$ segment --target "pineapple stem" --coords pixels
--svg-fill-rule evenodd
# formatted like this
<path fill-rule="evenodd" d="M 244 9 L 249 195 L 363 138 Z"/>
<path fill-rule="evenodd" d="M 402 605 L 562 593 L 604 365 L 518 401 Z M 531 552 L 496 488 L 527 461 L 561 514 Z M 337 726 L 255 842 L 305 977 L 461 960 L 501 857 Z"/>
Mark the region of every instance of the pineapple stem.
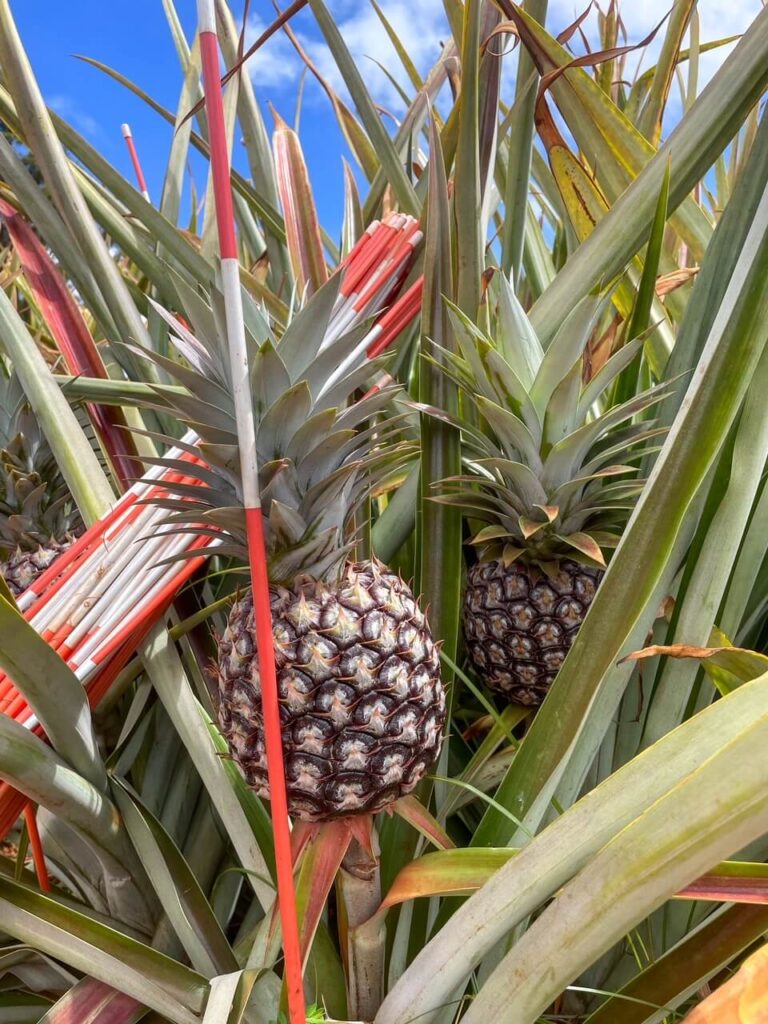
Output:
<path fill-rule="evenodd" d="M 348 1011 L 351 1018 L 367 1021 L 373 1021 L 384 997 L 385 935 L 383 927 L 373 929 L 360 927 L 374 916 L 381 903 L 381 886 L 378 842 L 375 831 L 371 826 L 370 840 L 363 843 L 354 837 L 343 860 L 337 882 L 338 892 L 343 916 L 345 920 L 348 1000 Z"/>

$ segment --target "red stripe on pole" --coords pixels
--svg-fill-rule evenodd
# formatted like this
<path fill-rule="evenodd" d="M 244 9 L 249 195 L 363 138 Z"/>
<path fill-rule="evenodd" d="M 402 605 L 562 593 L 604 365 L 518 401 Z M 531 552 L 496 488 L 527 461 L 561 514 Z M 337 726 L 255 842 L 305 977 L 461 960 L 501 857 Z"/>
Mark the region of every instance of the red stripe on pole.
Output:
<path fill-rule="evenodd" d="M 129 616 L 122 627 L 109 637 L 94 653 L 90 658 L 96 665 L 104 661 L 123 645 L 136 629 L 145 621 L 154 622 L 159 610 L 165 607 L 178 591 L 183 581 L 192 574 L 193 569 L 189 566 L 183 578 L 177 573 L 155 593 L 150 592 L 149 601 L 142 604 L 138 615 Z M 188 551 L 196 550 L 209 544 L 207 538 L 198 538 L 189 546 Z M 199 567 L 205 557 L 194 560 L 194 568 Z"/>
<path fill-rule="evenodd" d="M 126 126 L 124 126 L 123 131 L 124 136 L 139 187 L 140 191 L 146 196 L 148 195 L 148 190 L 146 181 L 133 138 Z"/>
<path fill-rule="evenodd" d="M 30 844 L 31 851 L 39 886 L 42 891 L 49 892 L 51 887 L 36 819 L 35 807 L 29 802 L 25 808 L 24 813 Z"/>
<path fill-rule="evenodd" d="M 301 958 L 290 834 L 288 823 L 287 792 L 285 779 L 279 705 L 274 654 L 270 601 L 256 600 L 255 594 L 269 595 L 269 583 L 266 565 L 262 513 L 260 508 L 246 509 L 246 524 L 254 601 L 254 624 L 257 641 L 257 653 L 260 677 L 265 740 L 272 810 L 277 882 L 286 966 L 286 983 L 291 1024 L 305 1024 L 306 1016 L 304 1002 Z"/>
<path fill-rule="evenodd" d="M 368 358 L 373 359 L 382 353 L 394 339 L 416 316 L 420 308 L 423 289 L 423 277 L 420 277 L 397 302 L 389 311 L 382 316 L 378 323 L 381 328 L 381 333 L 367 349 Z"/>
<path fill-rule="evenodd" d="M 38 611 L 61 587 L 75 569 L 74 563 L 79 562 L 104 534 L 112 523 L 123 513 L 126 504 L 135 501 L 135 495 L 130 495 L 119 502 L 100 520 L 87 530 L 60 555 L 51 564 L 41 575 L 37 577 L 25 594 L 34 594 L 37 602 L 33 605 L 25 604 L 23 609 L 27 620 Z"/>
<path fill-rule="evenodd" d="M 398 233 L 396 229 L 387 224 L 382 224 L 372 238 L 371 242 L 366 245 L 360 256 L 348 270 L 345 276 L 340 290 L 343 295 L 350 296 L 358 291 L 358 288 L 364 287 L 369 275 L 386 252 L 393 238 Z"/>
<path fill-rule="evenodd" d="M 245 512 L 253 598 L 255 631 L 262 697 L 265 738 L 277 877 L 278 902 L 282 928 L 289 1024 L 305 1024 L 306 1018 L 295 892 L 291 858 L 290 831 L 274 652 L 268 576 L 261 509 L 247 506 Z M 221 260 L 237 260 L 237 253 L 229 163 L 220 76 L 218 47 L 212 3 L 199 1 L 200 25 L 200 41 L 206 109 L 208 116 L 214 194 Z M 229 340 L 235 345 L 243 324 L 229 321 L 236 311 L 226 307 Z M 244 481 L 255 493 L 258 498 L 257 480 Z M 241 459 L 244 451 L 241 437 Z"/>
<path fill-rule="evenodd" d="M 226 130 L 222 95 L 219 73 L 218 39 L 214 32 L 202 31 L 200 35 L 200 45 L 205 91 L 206 110 L 209 122 L 209 135 L 211 142 L 211 161 L 214 184 L 214 197 L 221 259 L 237 258 L 234 213 L 230 182 L 230 169 L 226 141 Z M 216 182 L 222 183 L 217 188 Z"/>

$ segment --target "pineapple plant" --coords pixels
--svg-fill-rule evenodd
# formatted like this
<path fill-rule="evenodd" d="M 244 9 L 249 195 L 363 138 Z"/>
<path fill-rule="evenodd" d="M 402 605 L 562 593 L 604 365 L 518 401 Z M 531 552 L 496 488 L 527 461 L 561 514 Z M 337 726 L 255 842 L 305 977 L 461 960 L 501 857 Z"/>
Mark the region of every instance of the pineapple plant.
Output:
<path fill-rule="evenodd" d="M 462 614 L 464 637 L 470 658 L 488 688 L 517 703 L 536 706 L 542 702 L 582 623 L 605 569 L 604 549 L 614 547 L 643 483 L 638 478 L 637 460 L 661 433 L 652 420 L 641 416 L 670 392 L 667 384 L 653 387 L 618 405 L 610 405 L 609 388 L 638 353 L 643 341 L 637 338 L 620 348 L 590 381 L 584 381 L 583 353 L 605 307 L 605 296 L 591 295 L 581 301 L 567 318 L 545 352 L 506 278 L 500 276 L 492 339 L 456 308 L 449 310 L 459 347 L 456 354 L 440 349 L 440 363 L 460 388 L 468 418 L 451 421 L 462 430 L 466 474 L 443 482 L 443 493 L 434 500 L 463 507 L 469 518 L 481 524 L 470 540 L 477 559 L 468 571 Z M 429 407 L 426 411 L 445 420 L 445 412 Z"/>
<path fill-rule="evenodd" d="M 364 336 L 365 326 L 323 345 L 340 286 L 338 274 L 296 315 L 278 342 L 254 309 L 248 335 L 269 573 L 271 605 L 290 813 L 297 818 L 314 822 L 377 812 L 415 787 L 439 754 L 445 709 L 438 650 L 425 616 L 407 583 L 374 558 L 354 558 L 353 514 L 364 496 L 396 478 L 416 453 L 404 434 L 409 414 L 404 411 L 373 422 L 392 410 L 397 388 L 383 387 L 355 400 L 353 394 L 370 377 L 370 365 L 360 367 L 333 383 L 337 368 Z M 189 449 L 205 459 L 205 465 L 184 470 L 208 486 L 181 487 L 175 497 L 167 499 L 169 530 L 191 529 L 214 533 L 220 543 L 219 552 L 245 564 L 246 540 L 235 423 L 226 354 L 213 312 L 196 307 L 195 335 L 166 313 L 177 348 L 186 358 L 186 366 L 148 353 L 189 390 L 187 395 L 171 394 L 163 400 L 198 436 Z M 237 597 L 218 645 L 217 683 L 220 727 L 249 785 L 268 798 L 260 684 L 254 635 L 252 594 L 249 590 Z"/>
<path fill-rule="evenodd" d="M 46 440 L 25 398 L 18 379 L 0 360 L 0 571 L 13 595 L 18 596 L 70 545 L 82 528 L 80 516 Z"/>
<path fill-rule="evenodd" d="M 461 384 L 465 469 L 439 469 L 400 489 L 397 505 L 408 510 L 440 476 L 465 475 L 428 492 L 459 504 L 475 543 L 468 548 L 467 643 L 475 620 L 479 651 L 522 699 L 539 700 L 575 634 L 577 646 L 535 721 L 510 707 L 492 724 L 468 688 L 455 689 L 446 772 L 432 805 L 439 829 L 411 799 L 394 806 L 410 823 L 383 820 L 366 836 L 365 814 L 293 830 L 306 995 L 329 1019 L 399 1024 L 416 1019 L 610 1020 L 685 1012 L 740 961 L 765 928 L 759 908 L 731 902 L 756 896 L 761 872 L 741 863 L 737 879 L 695 876 L 746 848 L 764 860 L 766 693 L 758 678 L 724 696 L 690 653 L 723 614 L 734 641 L 765 649 L 764 402 L 751 370 L 764 345 L 767 129 L 756 104 L 768 78 L 766 18 L 758 19 L 701 103 L 696 96 L 698 50 L 718 48 L 679 11 L 663 27 L 662 56 L 631 84 L 622 71 L 622 21 L 615 3 L 600 20 L 597 64 L 581 61 L 578 31 L 562 47 L 533 19 L 504 1 L 470 5 L 445 30 L 446 45 L 433 69 L 407 66 L 397 123 L 377 118 L 358 75 L 354 110 L 333 104 L 372 185 L 362 211 L 349 173 L 344 240 L 384 206 L 448 214 L 425 246 L 427 333 L 449 337 L 433 307 L 444 292 L 473 312 L 482 282 L 489 317 L 455 327 L 462 345 L 448 369 Z M 272 847 L 269 823 L 225 796 L 230 777 L 209 753 L 208 725 L 194 698 L 211 645 L 198 622 L 180 665 L 169 648 L 126 672 L 107 704 L 126 724 L 108 748 L 109 789 L 98 757 L 87 761 L 88 720 L 61 684 L 37 686 L 34 709 L 56 723 L 55 753 L 4 723 L 1 798 L 14 783 L 40 805 L 41 846 L 54 878 L 73 879 L 72 899 L 53 905 L 6 855 L 1 880 L 6 948 L 27 944 L 25 977 L 6 979 L 4 1002 L 15 1020 L 69 1012 L 84 1019 L 95 1001 L 118 1012 L 197 1019 L 215 1004 L 271 1021 L 304 1024 L 305 1014 L 281 1013 L 291 981 L 280 938 L 266 866 Z M 249 306 L 254 378 L 286 740 L 295 813 L 312 817 L 349 813 L 396 795 L 378 770 L 393 738 L 383 726 L 399 714 L 374 637 L 390 644 L 417 615 L 386 610 L 395 599 L 408 602 L 397 577 L 357 548 L 355 503 L 371 486 L 389 488 L 410 455 L 384 400 L 350 401 L 317 343 L 327 306 L 273 339 Z M 184 597 L 204 600 L 242 556 L 244 537 L 229 382 L 218 348 L 218 313 L 199 302 L 214 270 L 190 233 L 173 231 L 174 202 L 156 213 L 67 125 L 32 135 L 27 64 L 12 60 L 16 37 L 4 3 L 2 102 L 56 185 L 49 144 L 65 140 L 99 229 L 119 248 L 118 267 L 141 314 L 154 294 L 191 319 L 198 342 L 180 332 L 169 375 L 187 390 L 155 389 L 155 401 L 180 412 L 206 465 L 175 467 L 203 485 L 167 497 L 167 530 L 213 531 L 221 554 Z M 593 315 L 573 308 L 590 283 L 624 277 L 626 310 L 700 266 L 698 280 L 663 301 L 672 372 L 693 372 L 693 387 L 628 530 L 623 526 L 657 430 L 651 407 L 617 408 L 657 366 L 648 358 L 636 372 L 595 378 L 579 348 Z M 243 74 L 243 123 L 228 126 L 248 147 L 254 182 L 237 181 L 242 279 L 280 320 L 292 286 L 268 155 Z M 58 212 L 4 176 L 6 197 L 34 217 L 95 328 L 111 345 L 142 335 L 117 327 L 114 269 L 91 256 L 60 186 L 50 193 Z M 216 664 L 222 727 L 252 784 L 265 794 L 259 748 L 259 682 L 251 663 L 250 594 L 238 593 Z M 459 615 L 460 509 L 439 510 L 402 542 L 396 564 L 416 563 L 441 615 L 452 661 Z M 512 104 L 499 17 L 527 26 L 532 58 L 588 170 L 573 188 L 573 162 L 547 144 L 533 101 Z M 70 390 L 91 402 L 150 393 L 134 366 L 108 383 L 80 378 Z M 47 664 L 7 606 L 0 631 L 5 662 Z M 654 246 L 643 239 L 664 164 L 671 169 L 674 215 Z M 498 256 L 549 347 L 557 324 L 560 365 L 538 343 L 503 282 L 480 274 Z M 653 624 L 654 642 L 671 652 L 644 671 L 612 667 Z M 667 91 L 680 78 L 686 122 L 655 158 Z M 425 471 L 453 462 L 457 433 L 425 433 Z M 373 722 L 344 724 L 348 688 L 373 700 Z M 295 175 L 286 215 L 306 225 L 310 204 L 305 179 Z M 336 55 L 345 52 L 323 3 L 311 4 Z M 167 181 L 186 163 L 187 132 L 177 131 Z M 673 622 L 654 620 L 659 596 L 674 592 Z M 444 120 L 424 142 L 428 100 Z M 519 100 L 534 66 L 521 48 Z M 567 224 L 586 196 L 606 202 Z M 373 662 L 335 667 L 360 646 Z M 116 864 L 114 824 L 132 856 Z M 440 155 L 455 202 L 437 204 L 443 180 Z M 420 703 L 407 756 L 419 757 Z M 421 396 L 446 395 L 431 370 Z M 90 966 L 66 930 L 96 949 Z M 323 281 L 326 245 L 309 269 Z M 140 927 L 134 907 L 145 893 L 149 912 Z M 131 956 L 131 984 L 113 967 Z M 635 297 L 633 258 L 647 285 Z M 290 412 L 305 402 L 305 432 Z M 637 934 L 647 941 L 648 955 L 634 956 Z M 625 538 L 602 579 L 611 544 Z M 306 380 L 311 400 L 288 393 Z M 236 30 L 223 64 L 234 66 Z M 248 960 L 263 970 L 232 976 Z M 428 852 L 413 823 L 439 847 Z M 342 858 L 342 833 L 355 839 Z"/>

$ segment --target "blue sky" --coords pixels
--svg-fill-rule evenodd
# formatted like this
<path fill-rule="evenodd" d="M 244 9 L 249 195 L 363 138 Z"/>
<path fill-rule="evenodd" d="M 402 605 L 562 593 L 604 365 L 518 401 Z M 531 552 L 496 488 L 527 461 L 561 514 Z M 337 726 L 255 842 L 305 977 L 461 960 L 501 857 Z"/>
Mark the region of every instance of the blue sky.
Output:
<path fill-rule="evenodd" d="M 172 110 L 176 109 L 181 79 L 178 61 L 160 0 L 136 0 L 130 5 L 107 0 L 77 0 L 68 6 L 48 0 L 17 0 L 12 4 L 21 34 L 46 99 L 126 175 L 132 174 L 119 127 L 124 120 L 132 124 L 153 200 L 158 198 L 171 137 L 171 127 L 124 88 L 73 57 L 76 52 L 94 57 L 118 69 Z M 345 151 L 327 101 L 313 81 L 308 81 L 301 122 L 301 135 L 323 223 L 332 231 L 338 230 L 342 200 L 341 153 Z M 398 113 L 398 103 L 392 87 L 373 60 L 382 61 L 402 83 L 405 79 L 372 9 L 364 0 L 330 0 L 329 5 L 339 20 L 350 48 L 359 61 L 376 101 Z M 425 72 L 439 54 L 439 41 L 447 36 L 441 0 L 380 0 L 381 5 L 407 44 L 419 68 Z M 263 107 L 269 99 L 288 121 L 292 121 L 301 66 L 286 38 L 275 36 L 248 66 Z M 743 31 L 760 9 L 760 0 L 699 0 L 702 42 Z M 623 6 L 630 40 L 642 38 L 665 13 L 673 0 L 647 0 L 642 4 L 626 2 Z M 302 15 L 295 27 L 323 72 L 334 78 L 333 64 L 308 15 Z M 583 4 L 565 0 L 550 0 L 548 26 L 555 33 L 572 20 Z M 251 0 L 249 33 L 251 37 L 273 17 L 273 6 L 266 0 Z M 189 39 L 195 26 L 195 0 L 178 0 L 177 8 Z M 701 78 L 705 81 L 716 71 L 727 50 L 703 56 Z M 195 168 L 199 190 L 204 187 L 200 165 Z M 236 17 L 242 17 L 242 1 L 232 4 Z M 236 153 L 235 161 L 243 167 L 242 154 Z M 271 116 L 264 113 L 271 129 Z"/>

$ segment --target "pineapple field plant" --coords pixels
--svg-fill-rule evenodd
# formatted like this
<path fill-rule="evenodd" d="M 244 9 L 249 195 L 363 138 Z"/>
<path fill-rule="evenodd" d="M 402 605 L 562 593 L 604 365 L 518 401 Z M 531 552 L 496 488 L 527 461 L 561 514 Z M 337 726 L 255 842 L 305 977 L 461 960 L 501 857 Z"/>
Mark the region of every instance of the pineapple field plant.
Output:
<path fill-rule="evenodd" d="M 359 329 L 328 344 L 330 315 L 341 297 L 336 278 L 308 302 L 278 341 L 270 335 L 254 346 L 251 368 L 257 448 L 263 468 L 262 504 L 265 520 L 274 644 L 276 654 L 290 814 L 301 820 L 321 821 L 380 810 L 413 790 L 437 758 L 446 711 L 438 651 L 424 614 L 407 583 L 374 557 L 355 557 L 354 511 L 375 491 L 404 471 L 416 450 L 404 436 L 404 415 L 393 410 L 397 389 L 387 386 L 355 399 L 359 383 L 371 372 L 365 364 L 333 384 L 334 369 L 358 341 Z M 237 440 L 226 355 L 216 337 L 196 338 L 169 316 L 172 333 L 192 363 L 178 374 L 186 389 L 182 403 L 166 402 L 175 417 L 195 431 L 205 466 L 199 500 L 184 489 L 169 517 L 168 530 L 196 525 L 224 542 L 219 548 L 247 563 L 242 485 L 231 459 Z M 218 645 L 217 677 L 220 727 L 251 788 L 268 797 L 260 675 L 255 650 L 253 593 L 238 593 Z M 172 376 L 174 365 L 162 362 Z"/>
<path fill-rule="evenodd" d="M 14 596 L 20 595 L 73 541 L 82 527 L 79 513 L 48 444 L 46 438 L 25 398 L 17 377 L 0 360 L 0 465 L 2 472 L 2 491 L 0 497 L 0 572 Z"/>
<path fill-rule="evenodd" d="M 346 11 L 323 0 L 296 0 L 256 41 L 255 50 L 284 44 L 329 101 L 346 157 L 343 222 L 321 226 L 297 129 L 269 113 L 270 89 L 253 87 L 237 9 L 215 3 L 218 42 L 226 71 L 223 120 L 234 146 L 235 253 L 219 260 L 212 183 L 194 191 L 187 215 L 184 174 L 206 167 L 217 129 L 202 101 L 200 42 L 182 5 L 162 4 L 181 68 L 178 110 L 152 99 L 153 86 L 89 58 L 107 88 L 126 90 L 174 127 L 157 207 L 66 120 L 46 110 L 8 0 L 0 0 L 0 200 L 13 256 L 0 287 L 2 560 L 16 552 L 22 525 L 28 552 L 80 537 L 17 603 L 0 587 L 0 1020 L 251 1024 L 463 1022 L 642 1024 L 756 1015 L 767 1000 L 760 949 L 768 924 L 765 470 L 768 459 L 768 133 L 761 104 L 768 81 L 768 17 L 760 10 L 741 39 L 726 17 L 713 35 L 708 0 L 681 0 L 640 45 L 636 13 L 613 2 L 568 26 L 540 0 L 450 0 L 428 67 L 409 53 L 397 4 L 364 6 L 391 49 L 392 119 L 350 43 Z M 254 619 L 269 604 L 289 814 L 284 821 L 270 789 L 265 748 L 265 692 Z M 240 460 L 245 419 L 254 418 L 267 593 L 249 578 L 249 482 Z M 250 374 L 233 376 L 228 355 L 233 293 L 240 297 Z M 31 558 L 4 572 L 14 590 L 30 581 Z M 286 872 L 296 901 L 295 936 L 283 917 Z M 702 87 L 702 68 L 716 58 L 721 70 Z M 290 829 L 290 855 L 276 854 L 281 830 Z M 110 673 L 90 656 L 118 652 Z"/>
<path fill-rule="evenodd" d="M 462 622 L 468 653 L 487 687 L 523 705 L 539 705 L 553 682 L 594 597 L 606 566 L 603 549 L 615 547 L 642 482 L 637 480 L 638 458 L 661 433 L 652 420 L 636 418 L 668 396 L 668 384 L 656 385 L 595 415 L 595 405 L 640 352 L 641 340 L 629 340 L 584 387 L 584 352 L 606 302 L 590 295 L 578 304 L 544 351 L 506 279 L 501 279 L 493 340 L 454 308 L 451 313 L 459 353 L 447 355 L 445 371 L 455 382 L 480 429 L 463 431 L 469 475 L 445 482 L 451 491 L 435 499 L 465 509 L 468 516 L 485 524 L 470 540 L 478 558 L 468 570 Z M 442 410 L 431 409 L 430 414 L 443 417 Z"/>

